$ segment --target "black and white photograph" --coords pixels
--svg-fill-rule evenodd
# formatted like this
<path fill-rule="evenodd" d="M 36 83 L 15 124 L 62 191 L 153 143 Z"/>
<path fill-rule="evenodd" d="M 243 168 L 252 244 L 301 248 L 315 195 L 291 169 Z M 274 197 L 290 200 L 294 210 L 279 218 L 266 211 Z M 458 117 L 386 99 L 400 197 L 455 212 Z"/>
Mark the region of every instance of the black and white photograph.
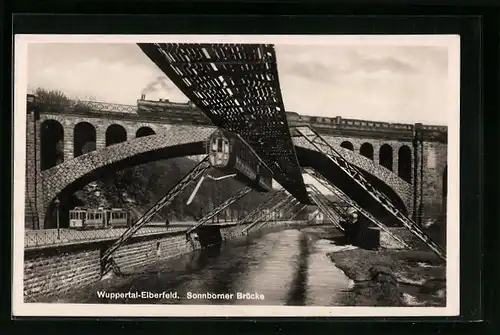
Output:
<path fill-rule="evenodd" d="M 14 124 L 13 314 L 17 316 L 158 316 L 451 316 L 459 314 L 459 189 L 460 37 L 451 35 L 286 35 L 15 35 Z"/>

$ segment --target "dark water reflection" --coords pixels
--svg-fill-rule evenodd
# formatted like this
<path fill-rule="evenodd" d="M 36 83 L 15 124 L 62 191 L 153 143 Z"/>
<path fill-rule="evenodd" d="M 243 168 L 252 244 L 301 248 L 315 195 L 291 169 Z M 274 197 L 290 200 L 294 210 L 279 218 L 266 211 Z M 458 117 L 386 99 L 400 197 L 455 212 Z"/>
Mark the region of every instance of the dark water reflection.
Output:
<path fill-rule="evenodd" d="M 339 305 L 349 285 L 349 279 L 327 258 L 326 253 L 337 248 L 331 241 L 318 239 L 312 235 L 296 230 L 288 230 L 256 237 L 247 238 L 162 261 L 129 274 L 124 278 L 115 278 L 106 282 L 101 282 L 85 289 L 68 298 L 73 302 L 100 303 L 115 303 L 208 304 L 314 305 L 321 306 Z M 133 298 L 113 299 L 99 298 L 96 293 L 99 290 L 109 292 L 177 292 L 178 299 L 149 299 Z M 188 299 L 188 292 L 196 294 L 210 293 L 215 294 L 233 294 L 233 299 Z M 265 300 L 237 300 L 237 292 L 263 295 Z"/>

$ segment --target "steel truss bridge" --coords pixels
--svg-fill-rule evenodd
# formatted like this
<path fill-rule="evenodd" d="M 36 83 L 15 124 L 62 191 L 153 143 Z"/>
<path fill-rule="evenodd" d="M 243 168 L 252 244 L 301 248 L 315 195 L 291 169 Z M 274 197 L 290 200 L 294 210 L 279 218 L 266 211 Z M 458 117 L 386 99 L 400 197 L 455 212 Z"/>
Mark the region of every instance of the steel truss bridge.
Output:
<path fill-rule="evenodd" d="M 353 207 L 374 224 L 391 235 L 404 246 L 409 247 L 406 242 L 391 233 L 384 224 L 357 202 L 354 194 L 347 194 L 322 175 L 311 169 L 302 170 L 298 162 L 286 116 L 280 89 L 274 45 L 267 44 L 186 44 L 153 43 L 138 45 L 141 49 L 172 81 L 216 126 L 240 135 L 253 149 L 271 170 L 275 179 L 284 188 L 236 224 L 235 231 L 245 222 L 245 227 L 236 233 L 245 234 L 252 229 L 261 227 L 269 221 L 264 214 L 264 209 L 279 210 L 286 209 L 292 219 L 308 205 L 316 205 L 334 225 L 342 229 L 339 222 L 347 217 L 345 208 L 329 200 L 312 185 L 305 185 L 302 173 L 307 173 L 349 205 Z M 409 218 L 398 210 L 384 194 L 371 185 L 357 168 L 349 163 L 311 127 L 298 127 L 291 130 L 304 138 L 321 153 L 376 203 L 423 242 L 442 259 L 446 259 L 445 251 L 435 243 Z M 206 174 L 211 167 L 209 161 L 205 158 L 119 238 L 109 248 L 102 256 L 103 273 L 114 267 L 111 255 L 160 210 L 171 203 L 189 185 Z M 187 236 L 220 212 L 249 193 L 252 189 L 246 186 L 225 201 L 204 217 L 192 228 L 187 231 Z"/>

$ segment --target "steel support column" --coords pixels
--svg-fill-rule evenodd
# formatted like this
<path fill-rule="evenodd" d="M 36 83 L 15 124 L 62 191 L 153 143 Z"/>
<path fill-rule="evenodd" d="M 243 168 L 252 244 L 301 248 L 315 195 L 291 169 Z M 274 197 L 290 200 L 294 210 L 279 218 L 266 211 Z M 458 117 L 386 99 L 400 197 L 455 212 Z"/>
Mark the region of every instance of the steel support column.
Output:
<path fill-rule="evenodd" d="M 446 260 L 446 252 L 425 233 L 421 228 L 417 226 L 415 222 L 402 213 L 395 207 L 387 196 L 379 191 L 369 183 L 357 168 L 349 163 L 326 141 L 314 130 L 311 127 L 305 126 L 303 127 L 296 127 L 295 130 L 320 152 L 349 176 L 354 181 L 360 186 L 374 199 L 398 220 L 413 234 L 421 240 L 435 253 L 444 260 Z"/>
<path fill-rule="evenodd" d="M 342 214 L 337 212 L 337 211 L 329 206 L 328 205 L 329 200 L 325 199 L 324 195 L 320 193 L 318 189 L 312 185 L 306 185 L 311 190 L 310 197 L 313 201 L 320 209 L 330 220 L 336 227 L 343 231 L 345 230 L 339 223 L 339 217 L 342 217 Z"/>
<path fill-rule="evenodd" d="M 207 157 L 206 157 L 198 164 L 180 181 L 163 197 L 129 228 L 105 251 L 101 257 L 101 262 L 104 269 L 109 258 L 114 251 L 115 251 L 129 239 L 144 225 L 149 222 L 154 216 L 157 213 L 164 207 L 170 205 L 177 195 L 181 193 L 194 181 L 207 172 L 207 170 L 211 167 Z"/>
<path fill-rule="evenodd" d="M 186 235 L 188 235 L 193 231 L 210 220 L 217 215 L 222 211 L 232 204 L 239 200 L 252 191 L 252 188 L 248 186 L 242 188 L 236 193 L 219 205 L 209 213 L 197 222 L 194 226 L 187 230 Z"/>
<path fill-rule="evenodd" d="M 302 205 L 299 203 L 294 203 L 294 205 L 289 209 L 292 211 L 292 215 L 285 221 L 292 221 L 303 209 L 307 207 L 307 205 L 302 204 Z M 268 218 L 263 222 L 256 228 L 257 230 L 261 228 L 268 223 L 273 220 L 270 218 Z M 299 208 L 298 210 L 294 210 L 297 208 Z"/>
<path fill-rule="evenodd" d="M 391 232 L 382 222 L 378 221 L 375 217 L 365 210 L 360 206 L 353 200 L 347 196 L 344 192 L 337 187 L 331 183 L 325 178 L 317 172 L 309 168 L 305 168 L 305 172 L 334 194 L 354 208 L 368 219 L 386 233 L 407 248 L 412 249 L 409 245 L 400 238 Z"/>
<path fill-rule="evenodd" d="M 230 234 L 234 234 L 232 233 L 237 230 L 240 225 L 251 220 L 264 210 L 266 208 L 279 199 L 283 198 L 286 194 L 283 190 L 279 190 L 270 198 L 266 201 L 262 203 L 256 208 L 241 219 L 238 220 L 235 225 L 231 230 Z"/>
<path fill-rule="evenodd" d="M 290 199 L 291 197 L 292 196 L 288 194 L 285 199 L 282 200 L 276 204 L 271 208 L 271 212 L 273 212 L 284 205 L 288 202 L 292 201 L 293 202 L 298 201 L 295 199 Z M 256 225 L 261 222 L 260 219 L 265 215 L 264 213 L 260 213 L 260 215 L 248 226 L 244 228 L 241 232 L 242 234 L 246 232 L 252 228 Z M 263 222 L 267 222 L 269 220 L 267 220 Z"/>

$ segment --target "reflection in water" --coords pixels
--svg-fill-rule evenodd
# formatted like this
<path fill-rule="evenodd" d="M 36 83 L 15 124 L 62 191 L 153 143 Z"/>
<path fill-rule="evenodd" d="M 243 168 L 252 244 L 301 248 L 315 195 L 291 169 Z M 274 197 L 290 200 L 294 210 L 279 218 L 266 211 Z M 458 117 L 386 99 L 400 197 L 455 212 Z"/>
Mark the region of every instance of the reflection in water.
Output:
<path fill-rule="evenodd" d="M 73 296 L 73 301 L 93 303 L 109 303 L 218 304 L 305 305 L 325 306 L 338 304 L 343 293 L 349 286 L 349 279 L 327 258 L 326 253 L 334 250 L 335 246 L 329 241 L 316 239 L 310 235 L 296 230 L 288 230 L 257 237 L 243 239 L 162 261 L 142 269 L 123 278 L 117 278 L 106 283 L 102 282 L 89 288 L 80 296 Z M 149 299 L 127 298 L 112 300 L 97 297 L 96 290 L 105 290 L 109 292 L 177 292 L 177 299 Z M 188 299 L 189 294 L 227 294 L 226 298 L 232 293 L 231 299 Z M 251 293 L 251 299 L 238 299 L 238 293 Z"/>

